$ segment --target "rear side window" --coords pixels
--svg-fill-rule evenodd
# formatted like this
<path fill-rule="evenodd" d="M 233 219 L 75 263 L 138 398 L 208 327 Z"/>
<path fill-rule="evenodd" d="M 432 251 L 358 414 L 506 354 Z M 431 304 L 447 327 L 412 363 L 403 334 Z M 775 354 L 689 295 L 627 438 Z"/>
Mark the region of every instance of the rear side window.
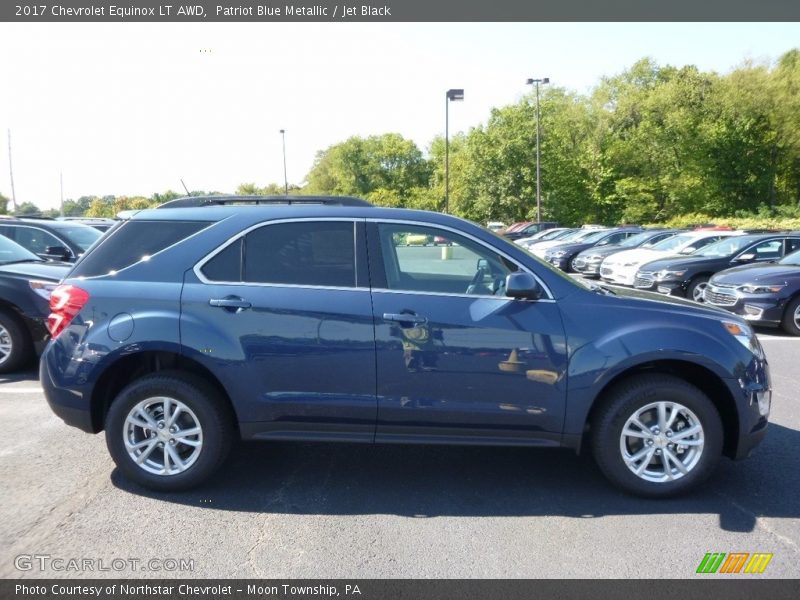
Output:
<path fill-rule="evenodd" d="M 211 224 L 206 222 L 166 221 L 142 221 L 135 220 L 125 222 L 84 256 L 70 273 L 70 277 L 90 277 L 108 274 L 130 266 L 190 236 Z"/>
<path fill-rule="evenodd" d="M 319 222 L 308 221 L 276 224 L 261 227 L 246 235 L 244 253 L 244 281 L 254 283 L 346 287 L 355 287 L 355 268 L 354 223 L 349 221 Z"/>

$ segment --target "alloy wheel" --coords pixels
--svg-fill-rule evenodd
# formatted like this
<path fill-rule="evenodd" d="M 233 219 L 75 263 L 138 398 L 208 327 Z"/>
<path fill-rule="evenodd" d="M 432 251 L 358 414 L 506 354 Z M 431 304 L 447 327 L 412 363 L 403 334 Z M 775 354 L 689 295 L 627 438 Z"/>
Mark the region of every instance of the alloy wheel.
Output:
<path fill-rule="evenodd" d="M 12 354 L 13 348 L 13 342 L 11 336 L 6 328 L 0 325 L 0 365 L 6 362 Z"/>
<path fill-rule="evenodd" d="M 676 480 L 690 473 L 697 465 L 702 455 L 705 437 L 702 424 L 694 412 L 679 403 L 662 401 L 648 404 L 638 409 L 627 419 L 620 436 L 620 451 L 625 464 L 637 477 L 650 482 L 663 482 Z"/>
<path fill-rule="evenodd" d="M 184 472 L 194 464 L 200 455 L 203 444 L 203 431 L 197 416 L 185 403 L 170 397 L 152 397 L 139 402 L 128 413 L 123 430 L 123 440 L 128 454 L 132 461 L 142 469 L 153 474 L 168 476 Z"/>

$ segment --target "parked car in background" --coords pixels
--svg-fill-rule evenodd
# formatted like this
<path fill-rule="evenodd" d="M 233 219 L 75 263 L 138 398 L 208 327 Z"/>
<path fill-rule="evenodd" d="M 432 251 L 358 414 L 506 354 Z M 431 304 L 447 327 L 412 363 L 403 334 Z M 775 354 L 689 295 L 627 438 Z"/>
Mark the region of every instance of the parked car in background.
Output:
<path fill-rule="evenodd" d="M 506 229 L 506 225 L 502 222 L 496 221 L 488 221 L 485 227 L 491 231 L 497 232 Z"/>
<path fill-rule="evenodd" d="M 579 241 L 569 242 L 552 247 L 545 252 L 544 260 L 566 272 L 574 272 L 572 262 L 580 252 L 592 247 L 602 247 L 606 245 L 616 245 L 628 238 L 642 231 L 640 227 L 633 228 L 616 228 L 604 230 L 599 230 Z"/>
<path fill-rule="evenodd" d="M 677 298 L 644 298 L 634 290 L 614 291 L 570 278 L 474 223 L 439 213 L 375 207 L 351 198 L 259 197 L 259 205 L 241 206 L 241 199 L 191 197 L 137 213 L 94 246 L 51 295 L 50 340 L 40 362 L 40 381 L 52 410 L 67 423 L 93 433 L 105 430 L 107 446 L 122 476 L 149 488 L 173 492 L 201 484 L 221 465 L 235 439 L 487 444 L 562 447 L 591 451 L 604 475 L 622 489 L 651 498 L 691 491 L 711 474 L 721 455 L 744 459 L 765 434 L 771 401 L 769 370 L 757 337 L 742 318 Z M 402 245 L 407 236 L 446 237 L 457 243 L 449 259 Z M 252 480 L 261 477 L 254 462 Z"/>
<path fill-rule="evenodd" d="M 49 301 L 50 293 L 70 270 L 71 264 L 46 261 L 5 237 L 0 236 L 0 374 L 16 371 L 28 364 L 37 352 L 41 351 L 48 336 L 46 321 L 49 314 Z"/>
<path fill-rule="evenodd" d="M 501 235 L 508 233 L 514 232 L 531 224 L 531 221 L 521 221 L 519 222 L 515 222 L 510 225 L 504 230 L 498 230 L 497 233 Z"/>
<path fill-rule="evenodd" d="M 634 288 L 652 290 L 665 294 L 686 297 L 697 302 L 704 302 L 704 291 L 711 276 L 718 272 L 731 267 L 757 262 L 777 261 L 786 255 L 800 248 L 800 232 L 783 234 L 757 234 L 729 237 L 708 245 L 687 256 L 677 256 L 657 260 L 641 265 L 635 277 Z"/>
<path fill-rule="evenodd" d="M 560 225 L 555 222 L 533 222 L 512 232 L 507 230 L 503 235 L 507 238 L 513 241 L 519 239 L 532 236 L 534 234 L 544 230 L 558 227 Z"/>
<path fill-rule="evenodd" d="M 680 255 L 688 255 L 705 246 L 715 242 L 725 237 L 742 235 L 742 232 L 730 231 L 693 231 L 676 235 L 656 244 L 649 248 L 636 248 L 613 254 L 604 259 L 601 264 L 600 275 L 603 281 L 620 285 L 634 286 L 637 271 L 642 264 L 667 256 Z"/>
<path fill-rule="evenodd" d="M 780 327 L 791 335 L 800 336 L 800 249 L 774 263 L 745 265 L 735 267 L 719 272 L 710 279 L 704 293 L 706 303 L 723 308 L 748 320 L 757 325 Z"/>
<path fill-rule="evenodd" d="M 588 277 L 599 277 L 601 264 L 604 259 L 615 253 L 634 248 L 649 248 L 662 241 L 684 231 L 677 229 L 649 229 L 631 236 L 618 244 L 610 244 L 602 246 L 595 246 L 582 251 L 573 260 L 572 267 L 576 272 Z"/>
<path fill-rule="evenodd" d="M 568 243 L 578 242 L 596 234 L 600 230 L 594 229 L 579 229 L 563 237 L 557 237 L 550 240 L 535 242 L 527 246 L 527 250 L 543 260 L 546 252 L 550 248 L 563 244 Z"/>
<path fill-rule="evenodd" d="M 543 230 L 529 237 L 514 240 L 514 243 L 527 247 L 528 244 L 533 242 L 549 240 L 564 236 L 569 233 L 576 230 L 572 228 L 550 228 L 552 229 Z"/>
<path fill-rule="evenodd" d="M 98 230 L 83 224 L 61 221 L 45 218 L 8 217 L 4 215 L 0 220 L 0 234 L 8 238 L 42 258 L 50 260 L 74 262 L 103 234 Z"/>
<path fill-rule="evenodd" d="M 102 232 L 105 232 L 115 225 L 118 221 L 110 218 L 90 217 L 57 217 L 57 220 L 73 223 L 78 223 L 92 227 Z"/>

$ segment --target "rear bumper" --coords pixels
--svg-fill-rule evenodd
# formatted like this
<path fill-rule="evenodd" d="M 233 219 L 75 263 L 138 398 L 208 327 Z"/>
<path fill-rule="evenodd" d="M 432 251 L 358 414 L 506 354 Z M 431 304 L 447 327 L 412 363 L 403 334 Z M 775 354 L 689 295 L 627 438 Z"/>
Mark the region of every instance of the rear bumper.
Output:
<path fill-rule="evenodd" d="M 90 401 L 85 394 L 56 386 L 51 376 L 48 363 L 50 359 L 46 350 L 41 359 L 39 369 L 40 382 L 43 388 L 45 397 L 52 411 L 68 425 L 75 427 L 89 433 L 97 433 L 102 429 L 93 422 Z"/>

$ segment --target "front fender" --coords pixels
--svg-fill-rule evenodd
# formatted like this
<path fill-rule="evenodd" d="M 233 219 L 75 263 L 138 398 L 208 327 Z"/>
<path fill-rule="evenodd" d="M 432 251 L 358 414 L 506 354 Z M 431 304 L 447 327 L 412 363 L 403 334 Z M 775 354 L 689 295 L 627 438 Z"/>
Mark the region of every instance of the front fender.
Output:
<path fill-rule="evenodd" d="M 753 356 L 732 339 L 726 344 L 722 335 L 716 336 L 699 328 L 656 320 L 649 320 L 628 325 L 594 341 L 582 344 L 571 352 L 568 370 L 569 389 L 564 434 L 579 434 L 584 430 L 589 412 L 609 383 L 624 373 L 646 364 L 661 361 L 675 361 L 689 363 L 703 367 L 721 379 L 728 380 L 743 376 Z"/>

